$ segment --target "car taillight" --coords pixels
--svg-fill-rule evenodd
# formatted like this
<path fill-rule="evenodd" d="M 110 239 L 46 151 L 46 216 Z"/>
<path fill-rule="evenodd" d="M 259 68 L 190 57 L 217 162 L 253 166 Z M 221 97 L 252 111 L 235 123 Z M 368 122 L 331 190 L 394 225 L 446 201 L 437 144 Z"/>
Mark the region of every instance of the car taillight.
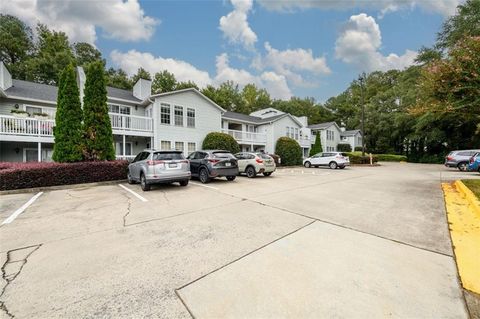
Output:
<path fill-rule="evenodd" d="M 152 166 L 162 164 L 164 164 L 164 161 L 154 160 L 148 160 L 147 163 L 147 165 Z"/>
<path fill-rule="evenodd" d="M 264 162 L 263 161 L 262 159 L 258 159 L 257 157 L 256 162 L 260 164 Z"/>
<path fill-rule="evenodd" d="M 188 164 L 189 162 L 189 160 L 182 160 L 178 163 L 184 163 Z"/>
<path fill-rule="evenodd" d="M 447 156 L 447 160 L 449 161 L 453 159 L 452 158 L 451 156 Z"/>
<path fill-rule="evenodd" d="M 217 159 L 208 159 L 209 162 L 215 164 L 219 162 L 221 160 Z"/>
<path fill-rule="evenodd" d="M 471 165 L 473 162 L 474 164 L 474 159 L 472 156 L 469 161 Z"/>

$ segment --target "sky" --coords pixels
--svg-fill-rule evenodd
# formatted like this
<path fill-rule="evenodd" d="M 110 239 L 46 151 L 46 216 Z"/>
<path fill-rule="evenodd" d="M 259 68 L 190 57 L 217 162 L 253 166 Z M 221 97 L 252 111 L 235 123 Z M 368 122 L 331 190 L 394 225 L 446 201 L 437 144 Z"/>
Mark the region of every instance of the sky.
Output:
<path fill-rule="evenodd" d="M 0 12 L 15 15 L 34 28 L 38 21 L 53 29 L 64 31 L 72 42 L 89 42 L 101 51 L 109 67 L 122 68 L 131 76 L 141 66 L 153 74 L 165 69 L 173 73 L 179 81 L 193 80 L 202 88 L 208 84 L 217 85 L 231 79 L 242 87 L 248 83 L 267 89 L 273 98 L 288 99 L 292 96 L 312 97 L 321 102 L 344 91 L 361 72 L 384 71 L 391 69 L 403 69 L 413 64 L 418 50 L 423 46 L 434 45 L 436 34 L 447 17 L 454 14 L 460 0 L 283 0 L 166 1 L 121 0 L 0 0 Z"/>

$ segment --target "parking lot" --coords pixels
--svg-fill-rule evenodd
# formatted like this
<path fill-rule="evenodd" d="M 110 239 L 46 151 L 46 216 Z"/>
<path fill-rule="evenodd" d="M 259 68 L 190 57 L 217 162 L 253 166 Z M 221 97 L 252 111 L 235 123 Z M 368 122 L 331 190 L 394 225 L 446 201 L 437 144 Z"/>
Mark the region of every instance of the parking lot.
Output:
<path fill-rule="evenodd" d="M 352 167 L 344 170 L 316 169 L 280 169 L 270 177 L 238 178 L 232 182 L 220 179 L 205 185 L 193 180 L 186 188 L 175 185 L 154 186 L 150 192 L 142 192 L 139 186 L 126 183 L 46 191 L 10 223 L 0 225 L 0 263 L 2 267 L 0 316 L 20 318 L 158 318 L 282 318 L 363 317 L 468 318 L 450 242 L 440 181 L 479 176 L 447 169 L 440 165 L 386 163 L 378 167 Z M 4 221 L 36 193 L 1 195 L 0 221 Z"/>

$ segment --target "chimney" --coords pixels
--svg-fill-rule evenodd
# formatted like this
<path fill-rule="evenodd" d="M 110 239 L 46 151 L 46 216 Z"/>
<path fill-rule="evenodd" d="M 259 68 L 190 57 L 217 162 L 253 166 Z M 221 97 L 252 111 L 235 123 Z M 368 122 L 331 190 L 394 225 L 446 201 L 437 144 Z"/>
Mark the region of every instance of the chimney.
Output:
<path fill-rule="evenodd" d="M 12 77 L 10 73 L 4 64 L 3 61 L 0 61 L 0 89 L 5 90 L 11 87 L 12 87 Z"/>
<path fill-rule="evenodd" d="M 83 105 L 84 91 L 86 76 L 84 70 L 81 66 L 78 66 L 77 69 L 77 84 L 79 89 L 80 97 L 81 104 Z"/>
<path fill-rule="evenodd" d="M 133 88 L 133 95 L 137 98 L 143 101 L 144 100 L 151 95 L 151 91 L 152 81 L 140 78 L 135 84 Z"/>

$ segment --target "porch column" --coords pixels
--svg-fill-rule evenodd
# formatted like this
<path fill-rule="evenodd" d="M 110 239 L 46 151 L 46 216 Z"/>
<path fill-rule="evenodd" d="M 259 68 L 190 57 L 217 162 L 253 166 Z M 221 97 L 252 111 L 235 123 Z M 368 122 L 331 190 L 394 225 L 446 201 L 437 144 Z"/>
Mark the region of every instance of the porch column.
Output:
<path fill-rule="evenodd" d="M 41 152 L 41 142 L 38 142 L 38 155 L 37 159 L 39 163 L 40 162 L 42 161 Z"/>
<path fill-rule="evenodd" d="M 122 135 L 123 140 L 122 147 L 122 155 L 125 160 L 126 141 L 125 135 L 126 134 Z"/>

